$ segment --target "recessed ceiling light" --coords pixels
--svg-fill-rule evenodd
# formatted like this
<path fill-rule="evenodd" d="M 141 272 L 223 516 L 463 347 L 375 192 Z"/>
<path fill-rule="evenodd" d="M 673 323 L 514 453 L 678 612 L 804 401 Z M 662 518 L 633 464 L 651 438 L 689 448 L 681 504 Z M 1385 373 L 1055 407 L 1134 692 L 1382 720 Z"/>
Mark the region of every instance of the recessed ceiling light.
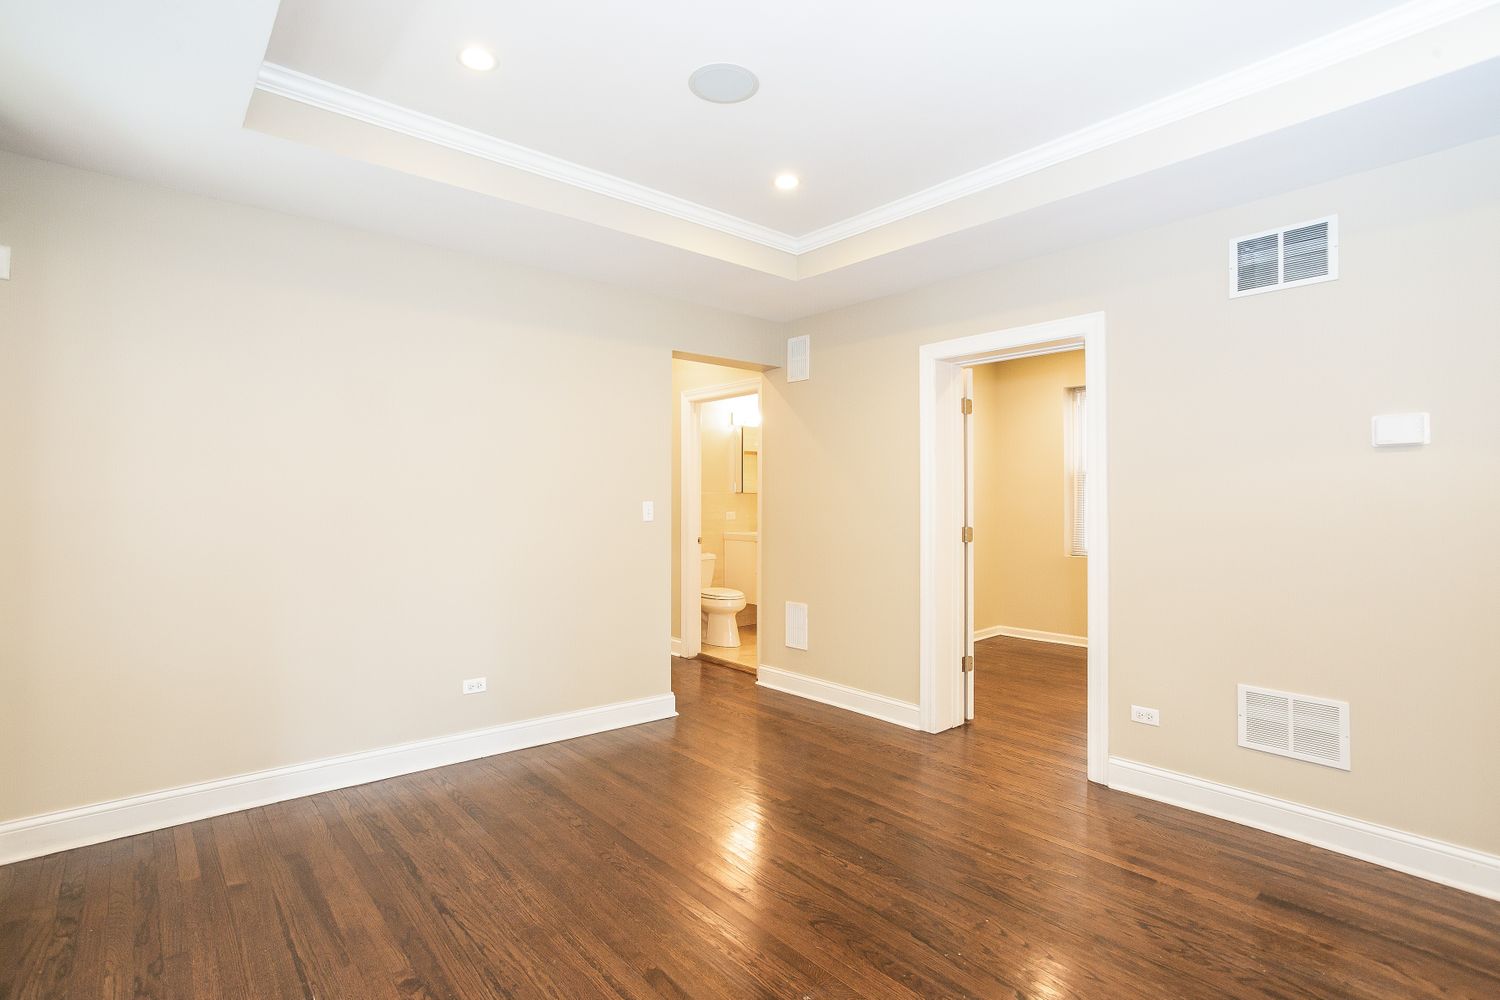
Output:
<path fill-rule="evenodd" d="M 471 45 L 462 49 L 458 56 L 460 63 L 467 68 L 479 72 L 486 72 L 494 68 L 496 64 L 496 58 L 491 52 L 481 46 Z"/>
<path fill-rule="evenodd" d="M 785 191 L 790 191 L 796 189 L 799 185 L 800 181 L 796 174 L 788 173 L 784 173 L 777 176 L 774 181 L 775 186 L 778 190 Z"/>
<path fill-rule="evenodd" d="M 722 63 L 702 66 L 693 72 L 689 79 L 689 88 L 697 96 L 712 103 L 728 104 L 741 102 L 754 95 L 758 89 L 758 80 L 754 73 L 743 67 L 732 64 Z"/>

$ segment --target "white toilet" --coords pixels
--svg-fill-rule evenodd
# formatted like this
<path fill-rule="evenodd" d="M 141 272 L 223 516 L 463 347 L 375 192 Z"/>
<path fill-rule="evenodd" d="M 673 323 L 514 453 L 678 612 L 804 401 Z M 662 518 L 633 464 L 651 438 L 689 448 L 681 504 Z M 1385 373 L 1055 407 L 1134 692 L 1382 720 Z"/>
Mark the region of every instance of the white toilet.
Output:
<path fill-rule="evenodd" d="M 716 556 L 711 553 L 701 553 L 701 605 L 704 616 L 703 645 L 733 648 L 741 646 L 736 615 L 746 607 L 747 600 L 744 592 L 733 588 L 712 586 Z"/>

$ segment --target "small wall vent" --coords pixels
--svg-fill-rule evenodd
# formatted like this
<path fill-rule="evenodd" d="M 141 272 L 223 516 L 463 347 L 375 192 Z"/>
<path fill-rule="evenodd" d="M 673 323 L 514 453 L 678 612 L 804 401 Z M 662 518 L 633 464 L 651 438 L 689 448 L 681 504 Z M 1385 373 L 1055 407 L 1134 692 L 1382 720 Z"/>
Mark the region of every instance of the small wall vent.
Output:
<path fill-rule="evenodd" d="M 1238 687 L 1238 725 L 1240 746 L 1349 771 L 1349 705 L 1344 702 L 1242 685 Z"/>
<path fill-rule="evenodd" d="M 797 337 L 789 338 L 787 342 L 786 377 L 787 382 L 803 381 L 810 379 L 810 334 Z"/>
<path fill-rule="evenodd" d="M 1249 236 L 1236 241 L 1231 254 L 1231 298 L 1338 279 L 1338 236 L 1337 215 Z"/>
<path fill-rule="evenodd" d="M 808 650 L 808 604 L 799 602 L 785 602 L 785 635 L 784 644 L 789 648 L 804 650 Z"/>

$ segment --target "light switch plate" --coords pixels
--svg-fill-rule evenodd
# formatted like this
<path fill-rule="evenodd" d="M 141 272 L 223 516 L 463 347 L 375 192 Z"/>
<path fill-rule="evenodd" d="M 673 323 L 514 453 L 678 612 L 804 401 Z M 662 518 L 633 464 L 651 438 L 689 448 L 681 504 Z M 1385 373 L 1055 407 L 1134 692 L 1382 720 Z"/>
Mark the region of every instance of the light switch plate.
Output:
<path fill-rule="evenodd" d="M 11 248 L 8 246 L 0 246 L 0 279 L 9 279 L 11 266 Z"/>
<path fill-rule="evenodd" d="M 1376 415 L 1372 420 L 1372 446 L 1377 447 L 1424 445 L 1431 443 L 1430 415 L 1425 412 Z"/>
<path fill-rule="evenodd" d="M 642 502 L 642 522 L 650 522 L 654 521 L 654 502 L 648 500 Z"/>

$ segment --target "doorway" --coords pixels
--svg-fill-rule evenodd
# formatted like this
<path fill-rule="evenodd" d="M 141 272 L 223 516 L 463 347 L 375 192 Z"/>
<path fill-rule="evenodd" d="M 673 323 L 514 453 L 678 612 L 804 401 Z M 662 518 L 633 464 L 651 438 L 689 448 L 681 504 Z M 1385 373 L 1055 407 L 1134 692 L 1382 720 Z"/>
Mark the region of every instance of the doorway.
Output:
<path fill-rule="evenodd" d="M 991 332 L 919 348 L 920 468 L 920 703 L 922 728 L 934 733 L 965 724 L 973 702 L 973 577 L 971 431 L 967 390 L 973 378 L 968 369 L 980 364 L 1083 349 L 1089 403 L 1079 437 L 1088 459 L 1088 504 L 1082 515 L 1089 546 L 1087 572 L 1088 770 L 1090 781 L 1105 781 L 1107 757 L 1108 556 L 1105 333 L 1104 315 L 1098 313 L 1037 325 Z"/>
<path fill-rule="evenodd" d="M 1027 728 L 1044 717 L 1057 725 L 1049 742 L 1059 754 L 1069 745 L 1080 763 L 1085 755 L 1088 539 L 1086 529 L 1088 478 L 1083 434 L 1087 413 L 1086 358 L 1082 348 L 981 363 L 965 369 L 969 401 L 966 473 L 971 544 L 967 544 L 972 667 L 968 677 L 967 719 Z"/>
<path fill-rule="evenodd" d="M 675 656 L 710 660 L 751 673 L 758 669 L 757 622 L 761 561 L 759 540 L 762 441 L 759 410 L 761 382 L 759 376 L 684 390 L 680 394 L 680 469 L 676 502 L 679 514 L 678 617 L 680 633 L 673 641 Z"/>

